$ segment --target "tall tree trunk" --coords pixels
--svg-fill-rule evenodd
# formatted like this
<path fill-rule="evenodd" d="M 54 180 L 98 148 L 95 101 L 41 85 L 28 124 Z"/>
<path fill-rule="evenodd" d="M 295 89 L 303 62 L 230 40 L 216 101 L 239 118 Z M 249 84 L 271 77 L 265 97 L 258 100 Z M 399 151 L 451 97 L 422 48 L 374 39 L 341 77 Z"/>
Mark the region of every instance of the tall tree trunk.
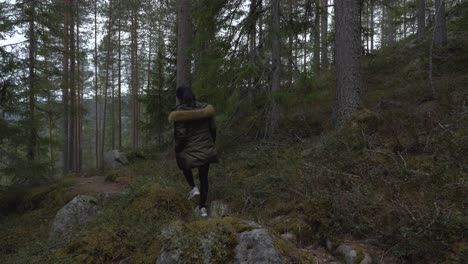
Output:
<path fill-rule="evenodd" d="M 121 94 L 121 85 L 122 81 L 121 74 L 121 61 L 122 63 L 121 56 L 121 21 L 119 16 L 118 25 L 118 146 L 120 150 L 122 147 L 122 108 L 121 101 L 122 103 Z"/>
<path fill-rule="evenodd" d="M 63 155 L 63 170 L 64 174 L 68 173 L 70 168 L 69 157 L 69 109 L 69 32 L 70 10 L 70 0 L 64 0 L 64 44 L 63 75 L 63 82 L 62 99 L 64 108 L 63 127 L 64 134 Z"/>
<path fill-rule="evenodd" d="M 271 0 L 272 20 L 272 68 L 271 91 L 271 112 L 268 136 L 272 135 L 277 131 L 279 124 L 279 116 L 280 112 L 278 103 L 276 102 L 275 95 L 280 89 L 281 60 L 280 53 L 280 15 L 279 9 L 280 7 L 279 0 Z"/>
<path fill-rule="evenodd" d="M 69 138 L 70 138 L 69 149 L 70 157 L 69 155 L 70 168 L 72 172 L 77 173 L 76 155 L 77 141 L 76 129 L 77 111 L 76 80 L 76 71 L 75 36 L 75 31 L 74 8 L 74 1 L 70 0 L 70 23 L 69 27 L 70 61 L 70 70 L 69 74 L 70 82 L 70 99 L 71 107 L 70 105 L 71 113 L 71 119 L 69 123 L 69 129 L 70 133 Z"/>
<path fill-rule="evenodd" d="M 249 12 L 250 16 L 250 21 L 249 48 L 249 61 L 250 67 L 254 68 L 255 66 L 256 54 L 256 39 L 257 37 L 256 26 L 258 14 L 257 7 L 257 0 L 251 0 L 250 4 L 250 8 Z M 255 83 L 255 75 L 253 72 L 252 75 L 249 79 L 248 92 L 249 101 L 251 98 L 252 100 L 253 95 L 252 95 Z"/>
<path fill-rule="evenodd" d="M 320 37 L 320 13 L 321 13 L 320 9 L 319 0 L 315 0 L 315 13 L 313 23 L 313 31 L 314 35 L 313 50 L 313 62 L 314 74 L 318 75 L 320 71 L 320 42 L 321 44 Z"/>
<path fill-rule="evenodd" d="M 111 45 L 112 25 L 113 21 L 112 18 L 113 14 L 112 9 L 112 0 L 109 0 L 109 11 L 108 26 L 106 44 L 107 49 L 106 52 L 106 60 L 105 64 L 106 70 L 105 82 L 104 95 L 104 106 L 101 131 L 102 131 L 100 154 L 101 157 L 104 157 L 105 144 L 106 126 L 106 117 L 107 103 L 108 91 L 110 75 L 111 53 Z M 101 161 L 101 168 L 103 168 L 104 163 Z"/>
<path fill-rule="evenodd" d="M 425 18 L 426 20 L 426 0 L 418 0 L 418 4 L 417 21 L 418 25 L 417 30 L 418 39 L 422 39 L 424 35 L 426 27 Z"/>
<path fill-rule="evenodd" d="M 308 11 L 310 4 L 310 0 L 306 0 L 308 1 L 305 1 L 304 12 L 304 23 L 306 26 L 304 30 L 304 34 L 303 59 L 303 73 L 307 73 L 307 39 L 308 27 L 309 27 L 307 22 L 309 13 Z"/>
<path fill-rule="evenodd" d="M 374 13 L 374 0 L 370 0 L 370 51 L 372 52 L 374 48 L 374 36 L 375 32 Z"/>
<path fill-rule="evenodd" d="M 360 89 L 361 85 L 360 62 L 360 17 L 359 10 L 360 0 L 342 0 L 335 1 L 336 15 L 336 69 L 337 83 L 336 98 L 334 112 L 334 120 L 337 127 L 350 118 L 352 114 L 360 106 Z"/>
<path fill-rule="evenodd" d="M 328 69 L 328 40 L 327 42 L 328 34 L 328 0 L 321 0 L 321 69 L 324 70 Z"/>
<path fill-rule="evenodd" d="M 138 44 L 137 29 L 138 3 L 134 3 L 132 7 L 131 22 L 131 68 L 131 80 L 132 102 L 132 146 L 135 150 L 138 146 L 138 134 L 139 114 L 139 110 L 138 93 L 139 95 L 138 86 L 138 51 Z"/>
<path fill-rule="evenodd" d="M 178 28 L 177 37 L 177 74 L 176 83 L 177 87 L 184 86 L 191 87 L 191 61 L 189 52 L 189 48 L 192 40 L 192 0 L 177 0 L 177 7 L 178 10 L 177 15 L 177 23 Z"/>
<path fill-rule="evenodd" d="M 445 0 L 435 0 L 435 16 L 434 37 L 434 47 L 437 48 L 442 46 L 446 44 L 447 40 L 447 29 L 445 6 Z"/>
<path fill-rule="evenodd" d="M 36 53 L 37 45 L 35 21 L 35 5 L 34 1 L 29 1 L 29 5 L 27 8 L 27 12 L 29 16 L 29 27 L 28 31 L 29 45 L 29 51 L 28 64 L 29 68 L 28 85 L 28 118 L 30 123 L 28 148 L 27 153 L 28 160 L 33 161 L 36 155 L 37 135 L 35 116 L 36 101 L 35 94 L 35 84 L 36 80 L 35 75 Z"/>
<path fill-rule="evenodd" d="M 403 38 L 406 39 L 407 35 L 407 17 L 406 4 L 406 0 L 403 0 Z"/>
<path fill-rule="evenodd" d="M 82 87 L 80 56 L 80 38 L 79 31 L 80 23 L 79 8 L 78 3 L 76 9 L 76 47 L 77 75 L 76 73 L 77 81 L 77 93 L 76 124 L 76 137 L 77 141 L 76 148 L 76 153 L 75 155 L 77 167 L 77 172 L 80 173 L 82 167 L 81 146 L 82 122 L 81 118 L 82 96 Z"/>
<path fill-rule="evenodd" d="M 97 0 L 95 0 L 94 3 L 94 59 L 94 78 L 95 100 L 95 116 L 96 114 L 95 123 L 95 148 L 96 164 L 96 168 L 100 168 L 101 159 L 100 158 L 99 145 L 100 147 L 99 138 L 99 106 L 98 83 L 98 60 L 97 33 Z"/>
<path fill-rule="evenodd" d="M 115 148 L 115 102 L 115 81 L 114 60 L 112 60 L 111 67 L 111 76 L 112 74 L 111 81 L 111 127 L 111 149 L 114 150 Z"/>

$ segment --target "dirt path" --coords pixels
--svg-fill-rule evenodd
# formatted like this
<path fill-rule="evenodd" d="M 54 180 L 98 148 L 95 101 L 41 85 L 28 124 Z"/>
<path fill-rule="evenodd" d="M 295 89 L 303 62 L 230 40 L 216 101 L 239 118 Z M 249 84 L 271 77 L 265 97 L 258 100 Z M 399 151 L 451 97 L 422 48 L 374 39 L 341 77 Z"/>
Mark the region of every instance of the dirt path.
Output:
<path fill-rule="evenodd" d="M 74 178 L 75 182 L 70 188 L 70 192 L 77 195 L 79 194 L 86 195 L 112 194 L 122 193 L 127 187 L 126 185 L 112 182 L 106 182 L 104 176 L 94 176 L 92 177 L 80 177 Z"/>

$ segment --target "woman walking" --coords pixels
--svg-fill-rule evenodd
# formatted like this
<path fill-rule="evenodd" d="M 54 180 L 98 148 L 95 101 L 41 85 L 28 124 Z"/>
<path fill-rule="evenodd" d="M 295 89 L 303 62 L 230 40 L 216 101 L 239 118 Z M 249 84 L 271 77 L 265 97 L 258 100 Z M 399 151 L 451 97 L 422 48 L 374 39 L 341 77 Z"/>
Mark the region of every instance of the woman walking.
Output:
<path fill-rule="evenodd" d="M 215 146 L 216 136 L 216 128 L 214 120 L 215 111 L 213 106 L 205 103 L 197 102 L 194 95 L 189 87 L 182 86 L 177 89 L 176 94 L 179 103 L 174 111 L 169 114 L 169 122 L 174 124 L 174 128 L 175 148 L 177 165 L 182 171 L 191 189 L 189 193 L 189 200 L 200 195 L 200 200 L 198 209 L 200 216 L 204 217 L 208 216 L 206 205 L 208 190 L 208 175 L 210 163 L 218 162 Z M 200 190 L 195 184 L 192 171 L 193 168 L 198 168 L 200 183 Z"/>

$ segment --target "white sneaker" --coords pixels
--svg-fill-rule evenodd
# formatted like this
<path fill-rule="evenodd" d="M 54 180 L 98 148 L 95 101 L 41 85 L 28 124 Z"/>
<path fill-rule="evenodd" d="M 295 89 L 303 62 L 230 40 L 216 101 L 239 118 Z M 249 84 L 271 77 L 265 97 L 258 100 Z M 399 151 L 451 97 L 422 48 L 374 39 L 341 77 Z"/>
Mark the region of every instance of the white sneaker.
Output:
<path fill-rule="evenodd" d="M 201 217 L 206 217 L 208 216 L 207 209 L 204 207 L 203 207 L 199 209 L 199 213 Z"/>
<path fill-rule="evenodd" d="M 194 198 L 195 196 L 199 196 L 200 194 L 199 190 L 196 185 L 189 193 L 188 195 L 188 199 L 190 200 Z"/>

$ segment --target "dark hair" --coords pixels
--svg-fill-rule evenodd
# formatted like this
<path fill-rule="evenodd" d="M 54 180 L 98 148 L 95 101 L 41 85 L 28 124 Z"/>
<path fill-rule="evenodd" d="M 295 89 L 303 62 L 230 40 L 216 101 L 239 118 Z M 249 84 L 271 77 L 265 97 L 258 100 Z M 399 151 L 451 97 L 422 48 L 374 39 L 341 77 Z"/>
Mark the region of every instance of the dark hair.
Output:
<path fill-rule="evenodd" d="M 196 100 L 194 95 L 192 91 L 189 87 L 185 86 L 179 86 L 176 91 L 176 95 L 178 99 L 181 104 L 185 104 L 191 106 L 193 106 L 194 105 Z"/>

